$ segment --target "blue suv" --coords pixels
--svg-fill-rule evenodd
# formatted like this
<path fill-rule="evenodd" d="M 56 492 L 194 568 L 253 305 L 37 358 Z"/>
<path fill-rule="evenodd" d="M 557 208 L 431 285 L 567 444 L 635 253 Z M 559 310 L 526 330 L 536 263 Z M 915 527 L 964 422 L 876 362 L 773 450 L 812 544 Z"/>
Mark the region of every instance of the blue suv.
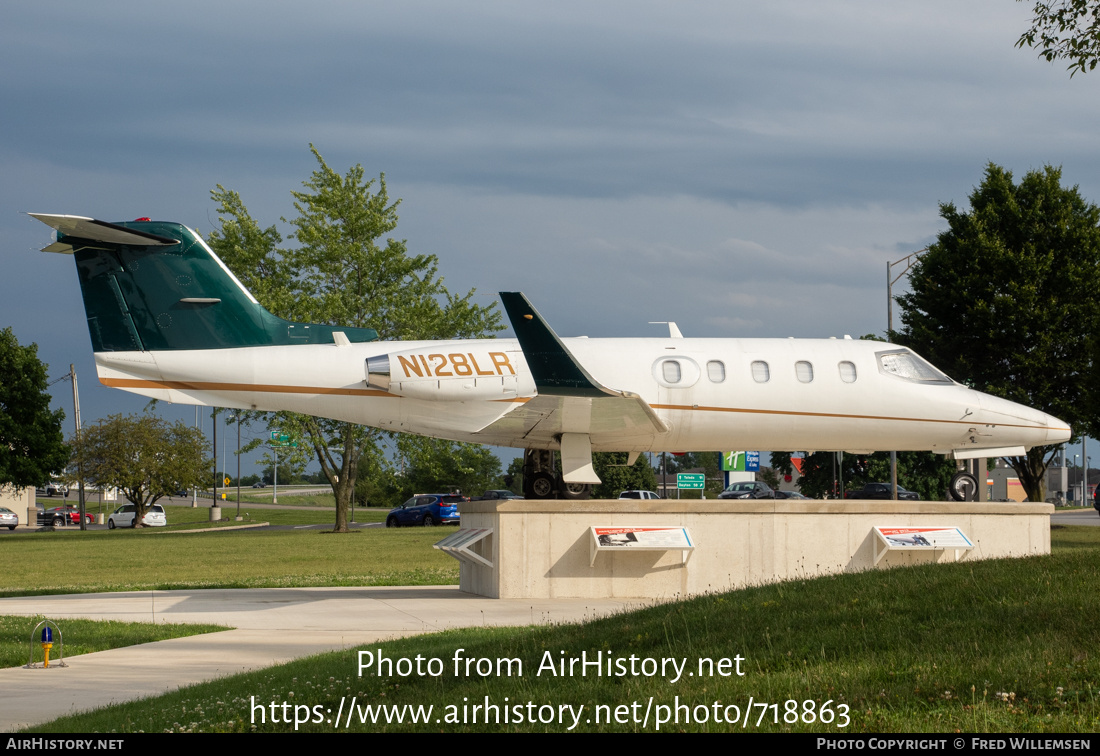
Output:
<path fill-rule="evenodd" d="M 391 510 L 386 519 L 386 526 L 391 528 L 405 526 L 433 526 L 443 524 L 459 524 L 458 503 L 466 501 L 465 497 L 452 494 L 417 494 L 399 507 Z"/>

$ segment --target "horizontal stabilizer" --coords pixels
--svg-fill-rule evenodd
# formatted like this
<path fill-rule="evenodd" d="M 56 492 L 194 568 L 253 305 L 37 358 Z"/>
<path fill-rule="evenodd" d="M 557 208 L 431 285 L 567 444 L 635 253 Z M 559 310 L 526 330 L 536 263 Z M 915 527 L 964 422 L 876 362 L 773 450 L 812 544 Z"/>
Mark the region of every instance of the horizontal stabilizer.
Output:
<path fill-rule="evenodd" d="M 55 214 L 29 213 L 30 216 L 53 228 L 61 234 L 89 241 L 136 246 L 163 246 L 180 245 L 179 240 L 155 235 L 87 217 Z M 44 247 L 42 251 L 68 253 L 73 253 L 73 247 L 62 239 Z"/>

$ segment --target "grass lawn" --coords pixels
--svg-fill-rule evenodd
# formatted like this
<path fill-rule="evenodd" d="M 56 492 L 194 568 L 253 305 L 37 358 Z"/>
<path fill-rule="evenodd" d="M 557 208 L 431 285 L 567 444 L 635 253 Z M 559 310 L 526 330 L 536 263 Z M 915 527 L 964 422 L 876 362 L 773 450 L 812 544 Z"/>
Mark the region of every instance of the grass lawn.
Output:
<path fill-rule="evenodd" d="M 347 534 L 334 534 L 323 530 L 247 531 L 195 534 L 166 532 L 171 528 L 80 532 L 74 528 L 59 532 L 6 537 L 3 546 L 7 568 L 0 573 L 0 596 L 160 589 L 370 585 L 429 585 L 458 584 L 458 564 L 454 559 L 432 548 L 451 528 L 367 529 Z M 308 515 L 312 512 L 269 510 L 289 520 Z"/>
<path fill-rule="evenodd" d="M 164 505 L 169 525 L 158 532 L 169 532 L 177 530 L 245 525 L 254 522 L 266 522 L 276 525 L 323 525 L 334 526 L 335 514 L 332 503 L 326 509 L 319 506 L 314 509 L 260 508 L 242 501 L 240 510 L 243 522 L 235 522 L 237 507 L 235 501 L 222 503 L 222 516 L 228 520 L 215 523 L 209 522 L 209 503 L 194 508 L 189 505 Z M 354 522 L 382 522 L 389 510 L 357 508 L 354 513 Z"/>
<path fill-rule="evenodd" d="M 122 622 L 118 621 L 97 621 L 77 619 L 65 619 L 61 628 L 65 636 L 64 653 L 66 657 L 163 640 L 221 631 L 229 628 L 215 625 Z M 32 633 L 36 625 L 45 617 L 7 616 L 0 615 L 0 668 L 19 667 L 28 663 Z M 55 632 L 55 644 L 51 652 L 51 664 L 58 659 L 60 649 L 57 644 L 58 638 Z M 40 644 L 34 643 L 34 660 L 40 663 L 43 657 Z"/>
<path fill-rule="evenodd" d="M 154 699 L 58 720 L 36 730 L 61 732 L 124 731 L 290 731 L 296 725 L 271 722 L 270 702 L 291 704 L 287 716 L 314 719 L 318 711 L 344 712 L 342 729 L 358 731 L 564 731 L 569 725 L 470 722 L 472 705 L 488 702 L 512 713 L 519 706 L 582 707 L 577 731 L 655 731 L 658 716 L 671 717 L 681 703 L 680 722 L 661 724 L 664 731 L 993 732 L 1095 732 L 1100 726 L 1100 655 L 1093 648 L 1100 609 L 1094 578 L 1100 571 L 1100 529 L 1066 527 L 1052 530 L 1052 556 L 923 566 L 790 582 L 706 596 L 576 625 L 509 629 L 458 630 L 372 645 L 368 649 L 392 659 L 440 659 L 440 675 L 356 674 L 356 652 L 337 652 L 196 686 Z M 669 658 L 685 662 L 684 675 L 672 682 L 672 674 L 553 675 L 539 665 L 584 653 L 625 661 Z M 451 659 L 460 647 L 465 658 L 519 659 L 523 674 L 455 675 Z M 387 722 L 381 705 L 433 707 L 426 724 Z M 739 657 L 744 675 L 698 674 L 701 660 Z M 749 725 L 714 723 L 715 712 L 731 717 L 750 711 Z M 329 731 L 335 727 L 326 721 L 302 723 L 298 730 Z M 265 723 L 253 722 L 254 701 L 265 708 Z M 817 717 L 824 710 L 833 716 L 827 724 Z"/>

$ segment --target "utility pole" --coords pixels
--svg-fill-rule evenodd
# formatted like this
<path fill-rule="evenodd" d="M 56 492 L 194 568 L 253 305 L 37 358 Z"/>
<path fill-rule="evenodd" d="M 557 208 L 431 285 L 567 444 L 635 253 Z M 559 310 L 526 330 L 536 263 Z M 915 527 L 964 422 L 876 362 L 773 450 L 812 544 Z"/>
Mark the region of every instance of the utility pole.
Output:
<path fill-rule="evenodd" d="M 237 423 L 237 440 L 238 444 L 237 455 L 237 505 L 236 520 L 240 521 L 241 478 L 240 463 L 240 451 L 241 447 L 240 430 L 240 415 L 238 410 L 236 417 Z"/>
<path fill-rule="evenodd" d="M 195 405 L 195 427 L 201 431 L 201 417 L 199 405 Z M 197 508 L 197 485 L 192 488 L 192 508 Z"/>
<path fill-rule="evenodd" d="M 213 408 L 213 462 L 213 498 L 212 507 L 217 505 L 218 472 L 217 467 L 217 407 Z"/>
<path fill-rule="evenodd" d="M 76 439 L 79 445 L 81 433 L 81 420 L 77 377 L 74 364 L 70 364 L 70 377 L 73 391 Z M 83 467 L 82 462 L 78 457 L 79 514 L 79 522 L 81 530 L 87 531 Z"/>

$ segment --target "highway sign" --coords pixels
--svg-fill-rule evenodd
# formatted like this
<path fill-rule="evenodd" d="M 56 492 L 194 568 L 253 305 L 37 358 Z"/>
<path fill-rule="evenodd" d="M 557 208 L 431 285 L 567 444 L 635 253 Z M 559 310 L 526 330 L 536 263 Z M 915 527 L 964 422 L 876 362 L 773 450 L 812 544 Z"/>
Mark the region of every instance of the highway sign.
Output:
<path fill-rule="evenodd" d="M 677 489 L 705 489 L 705 473 L 677 473 Z"/>

